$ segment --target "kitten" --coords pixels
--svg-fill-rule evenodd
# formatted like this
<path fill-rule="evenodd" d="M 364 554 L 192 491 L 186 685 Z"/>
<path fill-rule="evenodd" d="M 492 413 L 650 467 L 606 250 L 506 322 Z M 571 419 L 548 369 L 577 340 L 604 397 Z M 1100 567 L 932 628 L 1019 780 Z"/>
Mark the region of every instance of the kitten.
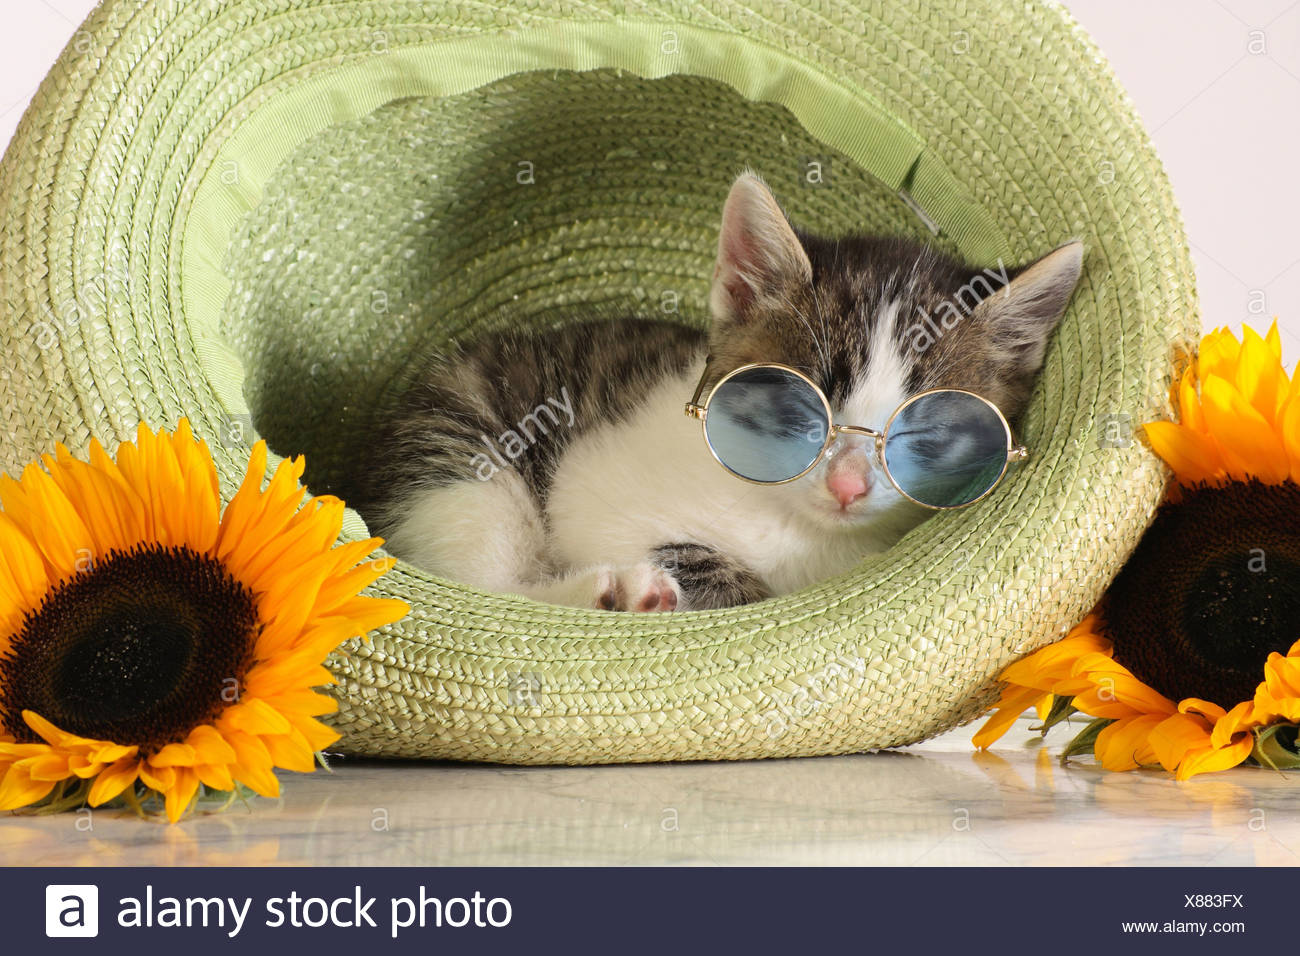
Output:
<path fill-rule="evenodd" d="M 712 459 L 699 424 L 682 412 L 708 360 L 707 388 L 730 370 L 749 362 L 780 362 L 809 374 L 830 399 L 835 421 L 879 428 L 906 397 L 937 386 L 969 389 L 997 403 L 1014 426 L 1026 404 L 1048 342 L 1080 275 L 1082 246 L 1074 240 L 1022 269 L 979 269 L 905 239 L 862 236 L 822 238 L 792 227 L 761 179 L 747 171 L 736 180 L 725 202 L 710 298 L 712 325 L 707 334 L 681 325 L 636 318 L 581 322 L 547 332 L 496 334 L 432 360 L 391 416 L 375 426 L 377 469 L 358 508 L 394 554 L 430 571 L 474 586 L 571 606 L 638 611 L 722 608 L 784 594 L 853 567 L 864 555 L 885 550 L 929 514 L 894 491 L 866 437 L 842 435 L 812 471 L 787 485 L 763 486 L 740 481 Z"/>

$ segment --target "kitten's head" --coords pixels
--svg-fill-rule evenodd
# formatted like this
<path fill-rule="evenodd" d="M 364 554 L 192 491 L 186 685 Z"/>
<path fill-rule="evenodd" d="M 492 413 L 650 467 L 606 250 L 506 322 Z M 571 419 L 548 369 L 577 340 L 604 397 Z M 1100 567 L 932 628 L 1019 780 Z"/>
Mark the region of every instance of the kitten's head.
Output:
<path fill-rule="evenodd" d="M 736 180 L 725 203 L 710 299 L 712 317 L 708 386 L 735 367 L 752 362 L 779 362 L 804 372 L 827 394 L 836 422 L 882 429 L 893 411 L 907 398 L 927 389 L 947 387 L 968 389 L 995 402 L 1014 427 L 1024 411 L 1048 343 L 1080 276 L 1082 245 L 1072 240 L 1029 265 L 1014 269 L 972 266 L 909 240 L 860 236 L 826 239 L 793 228 L 760 178 L 747 171 Z M 869 438 L 841 435 L 814 469 L 798 480 L 771 490 L 790 496 L 793 510 L 823 527 L 847 530 L 871 528 L 883 537 L 898 537 L 929 513 L 901 497 L 885 476 Z"/>

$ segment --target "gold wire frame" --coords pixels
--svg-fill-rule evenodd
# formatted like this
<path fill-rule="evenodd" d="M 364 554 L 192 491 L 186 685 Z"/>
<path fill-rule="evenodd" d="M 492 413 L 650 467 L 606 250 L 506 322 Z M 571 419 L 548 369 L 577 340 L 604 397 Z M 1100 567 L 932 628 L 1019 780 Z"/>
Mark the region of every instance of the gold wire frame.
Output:
<path fill-rule="evenodd" d="M 893 411 L 882 432 L 867 427 L 835 423 L 829 401 L 821 389 L 809 376 L 795 368 L 779 363 L 749 363 L 733 369 L 715 383 L 701 404 L 700 398 L 708 372 L 708 361 L 690 401 L 684 405 L 685 415 L 700 420 L 703 436 L 712 456 L 727 472 L 742 480 L 757 485 L 776 485 L 789 483 L 803 477 L 817 465 L 840 434 L 853 434 L 873 438 L 876 454 L 887 478 L 898 493 L 915 504 L 933 510 L 955 510 L 977 503 L 991 494 L 1004 478 L 1011 463 L 1028 459 L 1028 450 L 1024 445 L 1016 444 L 1008 421 L 998 406 L 985 397 L 969 390 L 956 388 L 938 388 L 926 390 L 908 398 Z M 885 455 L 885 445 L 890 428 L 901 413 L 918 400 L 939 392 L 954 392 L 968 395 L 982 402 L 996 414 L 1003 428 L 1007 444 L 1007 456 L 998 475 L 980 496 L 956 505 L 934 505 L 916 499 L 903 489 L 894 478 Z M 718 389 L 736 375 L 756 368 L 775 369 L 792 374 L 806 383 L 821 402 L 827 422 L 827 435 L 819 451 L 802 471 L 788 478 L 772 481 L 762 481 L 750 478 L 733 470 L 719 457 L 709 438 L 707 426 L 707 409 Z"/>

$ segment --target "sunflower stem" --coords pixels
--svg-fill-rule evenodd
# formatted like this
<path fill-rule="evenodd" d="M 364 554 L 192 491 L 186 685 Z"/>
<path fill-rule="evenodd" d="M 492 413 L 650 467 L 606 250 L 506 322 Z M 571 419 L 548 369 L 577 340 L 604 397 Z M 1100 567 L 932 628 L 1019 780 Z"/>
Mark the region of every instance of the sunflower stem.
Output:
<path fill-rule="evenodd" d="M 1296 749 L 1298 728 L 1296 724 L 1280 723 L 1263 728 L 1256 729 L 1254 743 L 1250 757 L 1261 765 L 1279 771 L 1300 767 L 1300 753 Z"/>
<path fill-rule="evenodd" d="M 85 806 L 92 783 L 91 780 L 67 778 L 56 783 L 54 788 L 41 800 L 22 809 L 36 815 L 45 815 L 59 813 Z"/>
<path fill-rule="evenodd" d="M 1097 718 L 1093 720 L 1068 743 L 1062 752 L 1060 759 L 1062 765 L 1066 764 L 1069 758 L 1080 753 L 1095 753 L 1095 742 L 1099 733 L 1114 720 L 1110 718 Z"/>
<path fill-rule="evenodd" d="M 1045 737 L 1049 729 L 1066 719 L 1078 710 L 1072 703 L 1074 696 L 1054 696 L 1052 705 L 1047 715 L 1040 726 L 1031 726 L 1030 729 L 1039 731 L 1041 736 Z"/>
<path fill-rule="evenodd" d="M 147 816 L 135 795 L 133 787 L 129 787 L 121 793 L 118 799 L 125 803 L 131 809 L 135 812 L 138 817 L 143 818 Z"/>

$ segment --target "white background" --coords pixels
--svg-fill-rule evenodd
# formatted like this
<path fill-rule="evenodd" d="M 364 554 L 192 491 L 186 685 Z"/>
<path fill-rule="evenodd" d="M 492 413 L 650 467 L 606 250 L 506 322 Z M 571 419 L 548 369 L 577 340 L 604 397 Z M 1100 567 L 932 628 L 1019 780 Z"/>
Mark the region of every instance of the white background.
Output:
<path fill-rule="evenodd" d="M 1181 205 L 1197 269 L 1205 327 L 1250 323 L 1262 331 L 1275 314 L 1281 319 L 1288 366 L 1300 357 L 1300 247 L 1295 230 L 1300 210 L 1300 1 L 1286 0 L 1069 0 L 1064 4 L 1097 41 L 1137 105 L 1165 163 Z M 42 77 L 94 5 L 93 0 L 0 0 L 5 5 L 0 41 L 0 147 L 6 143 Z"/>

